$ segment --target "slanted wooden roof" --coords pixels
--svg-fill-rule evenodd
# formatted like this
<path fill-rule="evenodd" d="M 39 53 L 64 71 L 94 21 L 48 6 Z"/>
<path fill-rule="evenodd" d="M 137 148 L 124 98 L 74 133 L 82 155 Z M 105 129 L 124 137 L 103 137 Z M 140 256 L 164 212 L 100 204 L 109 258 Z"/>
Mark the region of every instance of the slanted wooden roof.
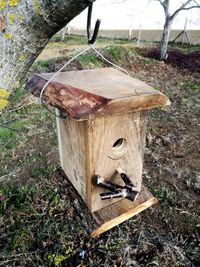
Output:
<path fill-rule="evenodd" d="M 119 71 L 112 68 L 102 68 L 96 69 L 63 72 L 57 75 L 49 84 L 46 88 L 44 93 L 44 97 L 46 101 L 69 114 L 72 118 L 79 120 L 84 120 L 89 119 L 90 115 L 95 113 L 95 115 L 108 115 L 128 113 L 143 110 L 169 105 L 170 103 L 169 99 L 163 94 L 140 80 L 133 78 Z M 28 82 L 27 87 L 34 95 L 39 96 L 42 89 L 45 84 L 55 73 L 45 73 L 43 74 L 37 74 Z"/>

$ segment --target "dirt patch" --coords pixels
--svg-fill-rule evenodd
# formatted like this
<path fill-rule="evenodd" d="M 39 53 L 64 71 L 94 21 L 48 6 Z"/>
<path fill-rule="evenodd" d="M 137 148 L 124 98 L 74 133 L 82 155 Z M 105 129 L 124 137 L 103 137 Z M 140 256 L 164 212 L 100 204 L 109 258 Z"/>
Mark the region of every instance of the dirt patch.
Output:
<path fill-rule="evenodd" d="M 172 105 L 164 109 L 156 109 L 150 112 L 147 133 L 147 146 L 145 153 L 143 178 L 145 184 L 154 195 L 159 199 L 159 203 L 95 239 L 89 238 L 77 215 L 69 204 L 61 182 L 57 185 L 52 168 L 56 164 L 57 152 L 51 149 L 55 146 L 55 131 L 52 122 L 55 118 L 44 116 L 45 112 L 39 112 L 37 105 L 29 111 L 20 110 L 22 118 L 32 114 L 31 125 L 27 131 L 28 142 L 23 142 L 9 154 L 10 159 L 1 157 L 1 162 L 9 164 L 22 162 L 28 177 L 38 182 L 30 184 L 35 187 L 33 192 L 29 189 L 24 197 L 24 184 L 22 187 L 5 189 L 4 193 L 5 201 L 1 206 L 3 210 L 3 215 L 0 224 L 1 241 L 0 250 L 0 261 L 7 266 L 54 266 L 59 262 L 58 266 L 160 266 L 200 266 L 200 196 L 200 106 L 199 91 L 197 86 L 200 82 L 199 74 L 193 68 L 194 55 L 190 56 L 181 55 L 180 63 L 178 67 L 178 52 L 172 62 L 168 64 L 140 56 L 122 62 L 135 78 L 139 78 L 169 96 Z M 63 62 L 53 60 L 46 68 L 52 71 L 57 70 Z M 76 62 L 72 69 L 81 69 L 82 65 Z M 151 53 L 152 49 L 146 49 L 141 52 L 147 55 Z M 17 205 L 21 198 L 20 210 Z M 20 197 L 22 188 L 24 198 Z M 11 203 L 11 197 L 16 196 Z M 32 117 L 38 117 L 35 121 Z"/>
<path fill-rule="evenodd" d="M 186 54 L 179 50 L 169 50 L 167 54 L 167 58 L 165 61 L 165 63 L 181 70 L 186 70 L 191 73 L 197 72 L 195 73 L 200 73 L 200 53 L 199 51 L 193 52 Z M 149 48 L 142 48 L 138 50 L 144 55 L 144 56 L 158 60 L 159 60 L 159 49 L 157 48 L 147 49 Z"/>
<path fill-rule="evenodd" d="M 147 147 L 145 155 L 145 168 L 144 179 L 145 183 L 160 200 L 159 204 L 153 209 L 153 214 L 148 210 L 141 214 L 143 222 L 149 225 L 149 229 L 153 229 L 168 241 L 171 240 L 177 248 L 177 256 L 173 256 L 176 260 L 173 266 L 198 266 L 199 262 L 200 220 L 199 179 L 200 173 L 200 108 L 199 91 L 189 87 L 186 89 L 183 85 L 187 82 L 198 84 L 200 83 L 200 77 L 194 73 L 199 71 L 199 53 L 194 53 L 186 55 L 178 52 L 169 52 L 169 58 L 165 64 L 161 62 L 156 64 L 148 65 L 136 72 L 135 76 L 143 80 L 168 95 L 172 105 L 163 110 L 154 110 L 150 112 L 147 139 Z M 146 49 L 146 54 L 155 57 L 156 50 L 153 51 Z M 181 251 L 184 252 L 185 259 L 183 261 L 183 254 L 178 256 Z M 161 266 L 167 266 L 167 262 L 163 261 Z M 181 257 L 183 262 L 178 261 Z M 169 259 L 169 265 L 172 264 Z"/>

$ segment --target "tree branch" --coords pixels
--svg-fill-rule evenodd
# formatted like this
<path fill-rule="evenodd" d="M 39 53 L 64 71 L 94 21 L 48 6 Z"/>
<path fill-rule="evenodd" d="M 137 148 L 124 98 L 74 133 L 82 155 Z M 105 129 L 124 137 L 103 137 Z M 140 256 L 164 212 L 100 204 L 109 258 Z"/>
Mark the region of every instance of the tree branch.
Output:
<path fill-rule="evenodd" d="M 166 18 L 169 17 L 169 0 L 162 0 L 164 1 L 160 0 L 154 0 L 157 1 L 161 4 L 162 8 L 163 6 L 165 16 Z"/>
<path fill-rule="evenodd" d="M 0 109 L 5 107 L 7 104 L 7 99 L 6 92 L 11 91 L 20 85 L 19 83 L 25 76 L 29 68 L 46 45 L 53 34 L 54 34 L 81 12 L 91 3 L 96 0 L 60 0 L 54 1 L 44 0 L 42 1 L 0 1 L 0 81 Z"/>
<path fill-rule="evenodd" d="M 182 5 L 182 6 L 175 11 L 170 17 L 171 20 L 172 18 L 172 20 L 177 16 L 180 11 L 193 9 L 194 8 L 200 8 L 200 3 L 196 2 L 198 1 L 193 0 L 189 0 L 187 1 L 183 4 Z M 188 5 L 193 2 L 196 4 L 187 7 L 187 5 Z"/>
<path fill-rule="evenodd" d="M 193 0 L 196 5 L 199 6 L 200 6 L 200 2 L 199 4 L 196 0 Z"/>
<path fill-rule="evenodd" d="M 154 0 L 160 3 L 165 10 L 165 1 L 159 0 Z"/>

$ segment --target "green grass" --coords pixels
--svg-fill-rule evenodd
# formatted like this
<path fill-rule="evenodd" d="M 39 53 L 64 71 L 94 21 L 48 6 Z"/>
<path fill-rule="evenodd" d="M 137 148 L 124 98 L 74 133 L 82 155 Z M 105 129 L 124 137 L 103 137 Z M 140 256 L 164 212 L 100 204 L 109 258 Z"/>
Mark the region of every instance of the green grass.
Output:
<path fill-rule="evenodd" d="M 87 44 L 88 41 L 86 36 L 81 35 L 77 35 L 69 34 L 71 35 L 66 34 L 65 37 L 64 43 L 66 43 L 66 45 L 83 45 Z M 97 40 L 98 43 L 101 44 L 115 43 L 116 44 L 126 44 L 130 42 L 126 39 L 120 38 L 112 39 L 104 37 L 98 37 Z M 53 36 L 51 40 L 53 42 L 57 42 L 59 43 L 61 39 L 61 34 L 57 34 Z"/>
<path fill-rule="evenodd" d="M 128 47 L 124 47 L 120 45 L 110 45 L 98 50 L 109 60 L 119 63 L 123 61 L 127 62 L 135 59 L 135 52 L 134 48 Z M 72 57 L 77 54 L 73 52 L 69 57 L 64 56 L 50 59 L 48 60 L 39 60 L 34 63 L 32 67 L 32 71 L 35 72 L 35 71 L 40 72 L 45 72 L 50 71 L 50 72 L 58 70 L 57 66 L 58 64 L 60 68 L 62 66 Z M 81 63 L 83 67 L 102 67 L 106 64 L 108 64 L 98 55 L 93 52 L 89 51 L 79 56 L 79 58 L 74 62 L 75 66 L 77 62 L 80 66 Z M 147 59 L 145 60 L 148 62 L 153 62 L 153 60 Z M 71 65 L 73 64 L 72 62 Z"/>
<path fill-rule="evenodd" d="M 89 52 L 85 54 L 84 54 L 79 57 L 79 60 L 83 65 L 93 67 L 101 67 L 103 66 L 103 62 L 93 53 Z"/>
<path fill-rule="evenodd" d="M 72 215 L 67 214 L 71 207 L 70 207 L 66 196 L 63 190 L 59 190 L 51 179 L 52 175 L 52 169 L 48 174 L 41 177 L 41 182 L 34 185 L 0 186 L 0 195 L 2 200 L 0 202 L 0 216 L 4 223 L 5 233 L 1 235 L 0 250 L 0 260 L 6 259 L 13 263 L 23 266 L 38 266 L 42 264 L 42 266 L 60 266 L 61 262 L 65 266 L 89 266 L 88 255 L 83 259 L 79 254 L 88 248 L 96 257 L 101 255 L 101 250 L 105 250 L 107 254 L 115 254 L 116 250 L 122 246 L 113 237 L 112 242 L 103 244 L 96 243 L 94 239 L 89 239 L 83 228 Z M 22 255 L 17 257 L 16 255 Z"/>
<path fill-rule="evenodd" d="M 174 43 L 170 42 L 168 46 L 168 49 L 177 49 L 187 54 L 190 53 L 200 51 L 200 44 L 193 45 L 178 43 Z"/>
<path fill-rule="evenodd" d="M 93 265 L 90 260 L 94 260 L 94 266 L 116 266 L 116 257 L 121 256 L 126 265 L 126 258 L 134 259 L 139 256 L 141 242 L 148 243 L 142 239 L 144 229 L 143 218 L 145 219 L 144 213 L 104 234 L 99 238 L 91 239 L 86 232 L 68 201 L 68 197 L 63 185 L 56 181 L 54 170 L 55 164 L 50 163 L 48 155 L 57 145 L 57 140 L 55 132 L 55 117 L 36 102 L 26 106 L 28 96 L 22 87 L 17 89 L 15 93 L 11 98 L 11 106 L 1 114 L 1 123 L 9 128 L 0 127 L 0 143 L 1 147 L 0 162 L 0 176 L 19 168 L 26 171 L 23 179 L 14 184 L 0 185 L 0 264 L 7 266 L 70 266 L 81 267 Z M 132 46 L 113 45 L 111 41 L 100 51 L 110 60 L 131 69 L 133 63 L 144 65 L 158 64 L 155 60 L 147 59 L 138 54 Z M 160 200 L 162 208 L 169 208 L 173 194 L 171 187 L 164 186 L 160 178 L 159 185 L 155 186 L 154 175 L 145 180 L 147 186 Z M 33 72 L 53 71 L 66 61 L 69 56 L 35 62 Z M 92 53 L 87 53 L 79 58 L 80 67 L 100 67 L 106 65 Z M 152 111 L 150 118 L 157 121 L 166 119 L 166 113 L 160 109 Z M 189 89 L 199 92 L 199 84 L 191 81 L 181 85 L 185 92 Z M 71 36 L 69 42 L 84 43 L 86 38 Z M 151 125 L 154 132 L 159 132 L 161 126 L 156 124 L 156 126 Z M 152 261 L 148 258 L 145 265 L 149 266 Z M 152 208 L 145 213 L 152 215 Z M 82 252 L 86 254 L 85 258 L 80 256 Z M 187 101 L 191 103 L 191 99 L 188 95 Z M 158 153 L 156 146 L 152 151 Z M 101 42 L 108 42 L 105 37 Z M 149 225 L 146 231 L 151 231 Z M 12 112 L 15 107 L 16 111 Z"/>
<path fill-rule="evenodd" d="M 181 83 L 181 87 L 186 90 L 200 91 L 200 83 L 191 81 L 187 81 L 189 82 L 185 82 Z"/>
<path fill-rule="evenodd" d="M 154 65 L 159 64 L 159 61 L 154 59 L 150 58 L 139 57 L 138 59 L 139 63 L 146 66 L 149 65 Z M 155 89 L 157 89 L 156 87 Z"/>
<path fill-rule="evenodd" d="M 43 72 L 48 70 L 53 60 L 52 61 L 50 60 L 39 60 L 41 61 L 36 61 L 33 65 L 33 70 L 37 70 L 37 72 Z"/>
<path fill-rule="evenodd" d="M 31 169 L 31 175 L 34 177 L 38 177 L 36 178 L 42 177 L 40 178 L 48 177 L 49 177 L 49 176 L 53 171 L 55 167 L 51 165 L 46 166 L 48 167 L 38 167 L 38 166 L 34 168 Z M 41 156 L 39 157 L 41 161 L 42 160 L 45 158 Z"/>
<path fill-rule="evenodd" d="M 16 186 L 10 187 L 4 186 L 0 186 L 0 195 L 1 193 L 4 197 L 6 199 L 2 202 L 0 202 L 0 215 L 4 215 L 8 212 L 15 212 L 20 210 L 21 212 L 28 211 L 30 210 L 32 213 L 31 203 L 32 199 L 36 192 L 36 189 L 27 185 L 28 186 L 22 186 L 20 187 Z"/>
<path fill-rule="evenodd" d="M 109 45 L 102 49 L 99 49 L 99 51 L 104 57 L 112 62 L 115 62 L 119 64 L 120 67 L 121 63 L 122 62 L 130 62 L 130 61 L 135 59 L 135 56 L 134 49 L 128 47 L 124 47 L 120 45 Z M 106 66 L 110 66 L 109 63 L 108 63 L 98 55 L 93 52 L 88 52 L 85 54 L 80 56 L 79 59 L 82 64 L 87 67 L 87 66 L 100 67 Z"/>
<path fill-rule="evenodd" d="M 53 115 L 39 106 L 39 104 L 34 104 L 29 107 L 25 107 L 21 109 L 16 113 L 6 113 L 1 116 L 0 127 L 0 140 L 1 152 L 7 150 L 14 149 L 22 143 L 28 140 L 28 136 L 31 132 L 34 127 L 43 129 L 44 123 L 49 123 L 49 127 L 50 125 L 51 129 L 55 122 L 50 123 L 51 119 L 53 119 Z M 17 95 L 13 100 L 12 104 L 17 101 L 21 98 Z M 22 93 L 20 97 L 24 96 Z M 38 131 L 38 135 L 39 133 L 41 131 Z M 40 134 L 43 135 L 43 133 Z"/>
<path fill-rule="evenodd" d="M 60 56 L 61 57 L 51 58 L 47 60 L 38 60 L 34 62 L 31 68 L 31 69 L 33 73 L 38 72 L 38 73 L 45 72 L 50 72 L 49 69 L 51 69 L 53 65 L 54 66 L 56 62 L 59 63 L 57 62 L 62 62 L 63 60 L 67 61 L 66 57 Z M 64 66 L 64 63 L 63 64 Z"/>
<path fill-rule="evenodd" d="M 87 44 L 87 40 L 86 36 L 71 35 L 70 33 L 70 35 L 66 34 L 65 37 L 64 43 L 65 41 L 67 45 L 75 45 L 73 44 L 80 45 Z M 57 42 L 59 43 L 61 39 L 61 34 L 55 34 L 51 39 L 52 42 Z"/>
<path fill-rule="evenodd" d="M 20 86 L 22 87 L 19 87 L 13 91 L 10 97 L 10 101 L 12 104 L 16 104 L 20 102 L 21 101 L 23 97 L 27 95 L 27 93 L 24 87 L 25 86 Z"/>
<path fill-rule="evenodd" d="M 24 121 L 18 121 L 10 124 L 8 125 L 10 126 L 3 125 L 5 124 L 0 125 L 0 142 L 1 150 L 6 149 L 13 149 L 18 145 L 18 141 L 19 143 L 21 139 L 22 141 L 23 136 L 22 132 L 26 131 L 26 127 L 24 127 L 28 124 Z M 9 128 L 4 128 L 7 127 Z"/>
<path fill-rule="evenodd" d="M 57 146 L 57 139 L 55 135 L 55 117 L 45 109 L 40 106 L 39 102 L 31 104 L 27 93 L 23 87 L 22 87 L 15 90 L 15 94 L 10 97 L 10 104 L 8 108 L 2 111 L 0 122 L 0 145 L 1 149 L 0 158 L 0 176 L 6 175 L 16 169 L 21 168 L 26 170 L 27 167 L 39 162 L 38 169 L 40 168 L 40 165 L 46 161 L 45 154 L 51 148 Z M 36 176 L 35 166 L 32 171 L 29 170 L 30 175 Z M 46 140 L 48 137 L 48 143 Z"/>
<path fill-rule="evenodd" d="M 108 54 L 108 55 L 114 59 L 115 61 L 119 62 L 121 60 L 122 54 L 124 51 L 126 51 L 126 50 L 122 51 L 123 49 L 122 47 L 118 46 L 109 46 L 105 48 L 105 50 Z"/>

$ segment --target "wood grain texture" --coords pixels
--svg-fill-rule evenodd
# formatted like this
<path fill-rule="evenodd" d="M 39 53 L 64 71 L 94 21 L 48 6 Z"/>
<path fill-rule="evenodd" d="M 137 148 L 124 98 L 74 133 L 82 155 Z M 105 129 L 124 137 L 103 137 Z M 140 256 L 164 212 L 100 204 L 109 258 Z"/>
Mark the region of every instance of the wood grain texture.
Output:
<path fill-rule="evenodd" d="M 70 179 L 71 182 L 78 192 L 84 201 L 86 202 L 86 173 L 85 168 L 86 170 L 86 157 L 85 150 L 86 146 L 85 141 L 85 122 L 79 122 L 69 117 L 65 120 L 57 118 L 58 135 L 59 143 L 59 150 L 61 162 L 61 165 L 66 174 Z"/>
<path fill-rule="evenodd" d="M 99 116 L 110 115 L 118 115 L 162 106 L 169 105 L 170 103 L 169 99 L 164 95 L 143 82 L 126 75 L 112 68 L 104 68 L 98 69 L 76 71 L 72 71 L 60 73 L 49 84 L 46 88 L 44 95 L 45 100 L 51 104 L 68 113 L 72 117 L 78 120 L 88 120 L 95 114 Z M 54 74 L 36 74 L 27 84 L 27 89 L 35 95 L 39 96 L 41 91 L 45 84 Z"/>
<path fill-rule="evenodd" d="M 93 175 L 100 175 L 106 180 L 122 185 L 124 184 L 120 176 L 115 170 L 120 167 L 130 178 L 139 192 L 141 189 L 142 178 L 143 158 L 145 141 L 146 123 L 147 123 L 146 112 L 142 112 L 137 112 L 116 116 L 112 116 L 98 117 L 88 121 L 87 135 L 87 164 L 86 168 L 87 192 L 87 204 L 92 211 L 98 210 L 115 202 L 119 201 L 119 199 L 106 200 L 102 201 L 100 198 L 100 193 L 105 192 L 106 190 L 92 184 L 91 179 Z M 120 139 L 124 140 L 121 145 L 114 147 L 115 142 Z"/>
<path fill-rule="evenodd" d="M 73 186 L 68 178 L 64 172 L 60 167 L 54 174 L 54 178 L 57 182 L 59 190 L 65 193 L 70 203 L 70 207 L 74 209 L 80 221 L 84 225 L 84 229 L 93 237 L 99 236 L 102 233 L 123 222 L 135 215 L 146 209 L 156 203 L 157 203 L 157 199 L 142 185 L 142 189 L 135 202 L 127 200 L 122 200 L 110 206 L 108 206 L 100 210 L 95 212 L 91 212 L 76 190 Z"/>
<path fill-rule="evenodd" d="M 100 198 L 100 194 L 106 190 L 92 184 L 92 178 L 95 174 L 102 176 L 106 180 L 123 185 L 123 182 L 116 170 L 118 167 L 122 168 L 140 192 L 141 187 L 142 177 L 143 158 L 145 142 L 145 137 L 147 118 L 145 110 L 141 112 L 138 112 L 115 116 L 98 117 L 87 121 L 77 121 L 69 117 L 66 120 L 58 119 L 58 132 L 60 156 L 62 167 L 76 189 L 87 204 L 91 211 L 95 211 L 119 201 L 119 199 L 107 200 L 102 201 Z M 121 139 L 125 140 L 122 144 L 116 147 L 113 146 L 117 140 Z"/>
<path fill-rule="evenodd" d="M 43 95 L 43 99 L 52 105 L 56 107 L 62 111 L 65 112 L 73 118 L 77 120 L 88 117 L 92 113 L 96 111 L 109 102 L 109 100 L 97 95 L 92 94 L 86 91 L 84 91 L 78 88 L 72 87 L 73 86 L 63 84 L 59 82 L 51 82 L 45 90 Z M 33 75 L 35 76 L 27 83 L 27 89 L 36 96 L 40 98 L 40 93 L 48 80 L 45 79 L 37 75 Z"/>
<path fill-rule="evenodd" d="M 126 199 L 120 201 L 104 208 L 95 212 L 91 213 L 94 219 L 98 226 L 95 230 L 92 231 L 91 236 L 94 237 L 98 236 L 102 233 L 127 220 L 134 216 L 158 202 L 157 198 L 153 197 L 153 195 L 144 187 L 142 187 L 142 189 L 136 200 L 137 201 L 132 202 Z"/>
<path fill-rule="evenodd" d="M 69 85 L 72 87 L 81 89 L 92 94 L 98 95 L 107 99 L 121 99 L 130 97 L 135 96 L 147 94 L 155 94 L 159 93 L 158 91 L 152 88 L 152 87 L 141 81 L 125 74 L 115 69 L 111 68 L 97 68 L 99 69 L 94 69 L 74 71 L 62 72 L 57 75 L 52 82 L 58 82 L 62 84 Z M 55 73 L 44 73 L 39 76 L 45 79 L 49 80 Z"/>

